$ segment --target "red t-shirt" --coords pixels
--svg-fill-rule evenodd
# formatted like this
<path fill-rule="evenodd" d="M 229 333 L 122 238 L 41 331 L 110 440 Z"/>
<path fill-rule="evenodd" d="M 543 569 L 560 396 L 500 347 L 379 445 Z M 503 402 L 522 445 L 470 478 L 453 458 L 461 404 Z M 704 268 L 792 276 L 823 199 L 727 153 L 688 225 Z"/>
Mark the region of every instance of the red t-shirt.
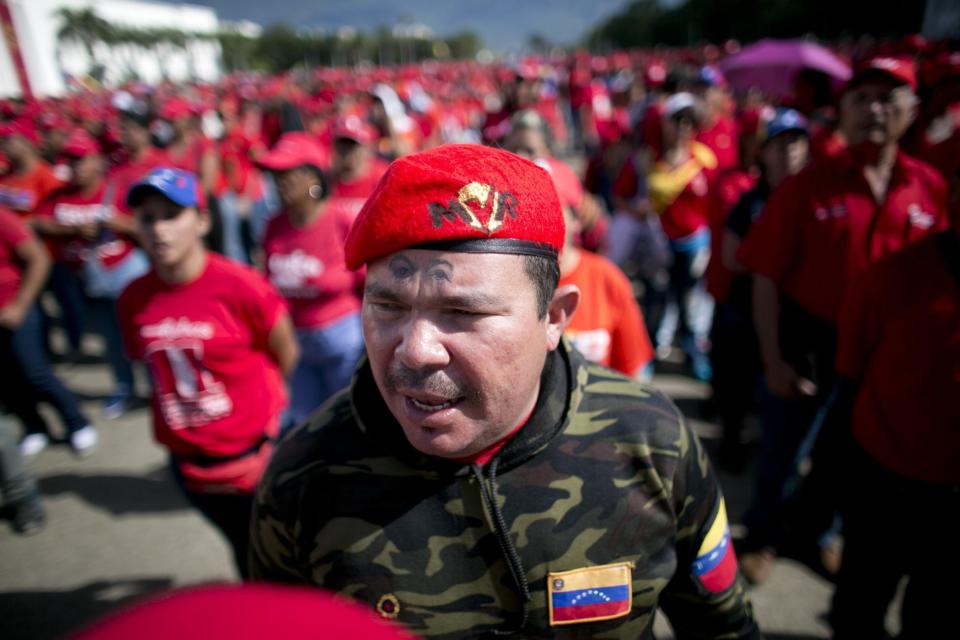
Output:
<path fill-rule="evenodd" d="M 710 195 L 711 258 L 706 273 L 706 283 L 708 291 L 718 303 L 725 301 L 734 276 L 723 264 L 722 253 L 724 230 L 729 214 L 742 195 L 755 186 L 757 177 L 745 171 L 735 169 L 724 174 L 717 180 L 716 187 Z"/>
<path fill-rule="evenodd" d="M 267 278 L 288 302 L 294 325 L 299 328 L 321 328 L 361 309 L 363 271 L 349 271 L 345 265 L 344 245 L 346 236 L 357 213 L 352 202 L 332 197 L 327 203 L 324 212 L 308 226 L 303 228 L 294 227 L 284 211 L 268 221 L 263 243 Z"/>
<path fill-rule="evenodd" d="M 190 136 L 181 149 L 177 151 L 169 147 L 159 152 L 164 158 L 164 164 L 187 171 L 199 176 L 201 161 L 206 154 L 216 149 L 214 143 L 203 134 L 195 134 Z"/>
<path fill-rule="evenodd" d="M 0 176 L 0 205 L 8 208 L 23 216 L 30 214 L 52 193 L 63 186 L 63 182 L 56 177 L 48 164 L 38 160 L 32 170 L 24 174 L 8 173 Z"/>
<path fill-rule="evenodd" d="M 118 313 L 126 349 L 131 358 L 147 362 L 153 384 L 153 418 L 155 438 L 176 456 L 232 456 L 252 448 L 264 435 L 275 436 L 279 414 L 287 402 L 283 377 L 268 345 L 269 334 L 286 309 L 283 300 L 262 276 L 247 267 L 210 252 L 202 274 L 190 283 L 172 285 L 162 282 L 153 271 L 131 283 L 118 300 Z"/>
<path fill-rule="evenodd" d="M 106 182 L 102 182 L 96 190 L 89 194 L 84 194 L 82 190 L 69 187 L 55 193 L 37 212 L 38 217 L 51 218 L 59 224 L 70 226 L 78 226 L 108 219 L 114 216 L 130 216 L 128 212 L 118 210 L 105 201 Z M 75 268 L 79 267 L 85 259 L 87 252 L 95 243 L 81 236 L 56 236 L 47 238 L 46 243 L 54 259 Z M 105 266 L 111 266 L 119 262 L 131 252 L 135 246 L 131 239 L 114 233 L 108 241 L 95 244 L 98 254 Z"/>
<path fill-rule="evenodd" d="M 856 287 L 852 287 L 839 321 L 837 367 L 839 374 L 862 382 L 854 409 L 853 432 L 857 440 L 879 463 L 901 475 L 931 483 L 960 485 L 960 365 L 960 284 L 948 270 L 934 236 L 928 236 L 870 268 Z"/>
<path fill-rule="evenodd" d="M 827 158 L 815 163 L 797 175 L 785 179 L 772 194 L 764 210 L 741 244 L 737 258 L 749 271 L 769 277 L 805 310 L 835 324 L 849 283 L 863 273 L 869 264 L 931 233 L 948 228 L 946 189 L 944 180 L 933 168 L 899 151 L 885 201 L 878 205 L 863 175 L 862 168 L 849 151 L 834 158 Z"/>
<path fill-rule="evenodd" d="M 350 181 L 338 180 L 332 185 L 331 195 L 335 197 L 358 199 L 364 201 L 372 194 L 388 167 L 388 163 L 378 158 L 370 158 L 366 173 Z"/>
<path fill-rule="evenodd" d="M 0 309 L 15 299 L 21 282 L 22 267 L 17 257 L 16 248 L 33 237 L 28 227 L 15 213 L 4 208 L 0 208 Z"/>
<path fill-rule="evenodd" d="M 572 284 L 577 285 L 581 292 L 580 304 L 565 332 L 575 347 L 589 360 L 610 367 L 631 377 L 653 359 L 653 350 L 646 330 L 642 313 L 633 295 L 631 284 L 623 273 L 612 263 L 604 257 L 585 251 L 580 251 L 580 260 L 573 271 L 560 277 L 560 285 Z"/>
<path fill-rule="evenodd" d="M 718 171 L 725 171 L 735 168 L 739 162 L 739 133 L 736 121 L 728 116 L 718 116 L 711 128 L 698 132 L 696 140 L 710 148 L 716 156 Z"/>

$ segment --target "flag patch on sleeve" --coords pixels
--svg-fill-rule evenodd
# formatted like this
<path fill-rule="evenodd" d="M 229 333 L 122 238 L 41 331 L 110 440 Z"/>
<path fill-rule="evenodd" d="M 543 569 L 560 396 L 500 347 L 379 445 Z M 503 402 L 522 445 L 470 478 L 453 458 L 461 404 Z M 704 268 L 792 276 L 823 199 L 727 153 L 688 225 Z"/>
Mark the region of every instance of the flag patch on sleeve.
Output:
<path fill-rule="evenodd" d="M 550 624 L 554 626 L 611 619 L 627 615 L 632 608 L 632 563 L 625 562 L 547 574 Z"/>
<path fill-rule="evenodd" d="M 710 528 L 701 545 L 697 556 L 693 563 L 692 568 L 693 573 L 706 590 L 713 593 L 719 593 L 729 588 L 735 580 L 737 564 L 730 536 L 724 502 L 721 498 L 718 509 Z"/>

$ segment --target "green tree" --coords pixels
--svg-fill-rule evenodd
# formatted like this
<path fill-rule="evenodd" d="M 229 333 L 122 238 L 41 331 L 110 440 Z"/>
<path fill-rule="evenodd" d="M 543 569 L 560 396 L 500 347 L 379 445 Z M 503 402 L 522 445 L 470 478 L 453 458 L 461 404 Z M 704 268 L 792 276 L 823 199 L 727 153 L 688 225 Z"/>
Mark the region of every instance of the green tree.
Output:
<path fill-rule="evenodd" d="M 463 30 L 443 40 L 449 48 L 451 57 L 455 59 L 461 59 L 474 58 L 483 45 L 481 38 L 474 31 L 468 30 Z"/>
<path fill-rule="evenodd" d="M 58 41 L 63 42 L 73 42 L 81 45 L 85 50 L 91 65 L 90 73 L 98 82 L 102 80 L 104 69 L 95 52 L 97 44 L 107 43 L 114 37 L 114 28 L 91 8 L 77 9 L 62 8 L 55 14 L 62 24 L 57 33 Z"/>

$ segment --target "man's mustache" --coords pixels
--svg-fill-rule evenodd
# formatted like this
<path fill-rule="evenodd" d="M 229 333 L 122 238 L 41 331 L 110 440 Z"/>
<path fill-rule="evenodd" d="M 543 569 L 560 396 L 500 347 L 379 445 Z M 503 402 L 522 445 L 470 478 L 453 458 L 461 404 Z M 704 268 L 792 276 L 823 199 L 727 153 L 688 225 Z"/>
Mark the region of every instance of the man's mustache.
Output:
<path fill-rule="evenodd" d="M 423 392 L 449 399 L 467 396 L 479 396 L 478 392 L 466 385 L 459 384 L 442 371 L 432 370 L 416 370 L 397 363 L 388 371 L 385 382 L 388 389 L 394 392 Z"/>

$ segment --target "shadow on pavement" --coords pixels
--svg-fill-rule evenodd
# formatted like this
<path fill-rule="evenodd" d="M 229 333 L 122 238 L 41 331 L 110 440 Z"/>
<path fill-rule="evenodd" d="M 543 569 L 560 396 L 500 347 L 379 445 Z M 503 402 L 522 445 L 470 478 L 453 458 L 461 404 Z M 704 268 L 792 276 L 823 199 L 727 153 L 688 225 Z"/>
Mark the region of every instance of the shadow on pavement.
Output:
<path fill-rule="evenodd" d="M 57 638 L 82 626 L 112 611 L 122 605 L 127 605 L 147 595 L 173 588 L 173 580 L 165 578 L 144 578 L 114 581 L 97 581 L 69 591 L 29 591 L 0 593 L 0 636 L 6 640 L 43 640 Z"/>
<path fill-rule="evenodd" d="M 177 511 L 189 509 L 188 504 L 174 483 L 166 466 L 164 465 L 142 476 L 137 475 L 64 473 L 47 476 L 38 480 L 39 488 L 44 497 L 65 494 L 74 494 L 93 506 L 107 511 L 115 515 Z"/>

